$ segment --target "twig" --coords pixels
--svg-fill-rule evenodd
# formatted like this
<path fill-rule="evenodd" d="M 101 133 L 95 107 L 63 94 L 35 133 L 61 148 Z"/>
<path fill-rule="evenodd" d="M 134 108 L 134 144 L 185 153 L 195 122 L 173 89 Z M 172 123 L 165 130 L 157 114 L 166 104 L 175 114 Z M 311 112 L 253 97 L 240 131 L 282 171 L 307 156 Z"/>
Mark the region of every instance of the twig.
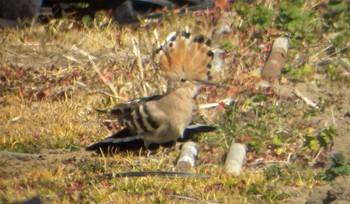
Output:
<path fill-rule="evenodd" d="M 133 37 L 132 39 L 131 37 L 132 43 L 132 50 L 135 56 L 136 56 L 138 68 L 139 68 L 139 72 L 141 77 L 141 81 L 140 85 L 142 89 L 144 95 L 149 95 L 146 87 L 144 81 L 145 76 L 144 73 L 145 68 L 143 67 L 142 63 L 140 47 L 138 41 Z"/>
<path fill-rule="evenodd" d="M 348 60 L 344 58 L 341 58 L 340 61 L 341 64 L 345 66 L 350 67 L 350 64 Z M 350 72 L 347 71 L 345 67 L 344 69 L 343 66 L 339 66 L 339 67 L 341 70 L 342 72 L 343 70 L 343 75 L 346 76 L 350 76 Z"/>
<path fill-rule="evenodd" d="M 323 150 L 323 147 L 321 147 L 319 151 L 315 157 L 311 162 L 311 166 L 312 166 L 316 163 L 315 162 Z"/>
<path fill-rule="evenodd" d="M 70 56 L 63 54 L 62 56 L 68 59 L 69 60 L 73 61 L 79 64 L 81 64 L 83 63 L 72 56 Z"/>
<path fill-rule="evenodd" d="M 116 120 L 109 120 L 105 119 L 107 120 L 102 120 L 102 122 L 106 123 L 110 123 L 118 121 Z"/>
<path fill-rule="evenodd" d="M 24 117 L 20 116 L 18 116 L 10 120 L 11 124 L 12 123 L 16 122 L 22 119 Z"/>
<path fill-rule="evenodd" d="M 334 109 L 335 108 L 331 107 L 331 111 L 332 117 L 333 125 L 336 126 L 336 120 L 334 114 Z"/>
<path fill-rule="evenodd" d="M 95 60 L 98 59 L 87 52 L 83 50 L 80 49 L 74 45 L 72 45 L 74 46 L 70 49 L 77 52 L 89 58 L 90 59 Z"/>
<path fill-rule="evenodd" d="M 85 83 L 78 81 L 76 83 L 81 86 L 85 88 L 88 88 L 88 84 L 87 86 Z"/>
<path fill-rule="evenodd" d="M 322 53 L 327 51 L 329 48 L 333 47 L 333 45 L 329 45 L 329 46 L 317 53 L 315 55 L 311 56 L 309 61 L 318 61 L 318 59 L 314 59 L 316 60 L 312 59 L 315 58 Z M 334 55 L 339 53 L 346 49 L 348 49 L 350 46 L 345 46 L 347 47 L 344 47 L 340 49 L 335 52 L 331 53 Z"/>
<path fill-rule="evenodd" d="M 287 158 L 287 162 L 290 163 L 290 158 L 291 160 L 292 153 L 289 153 Z"/>
<path fill-rule="evenodd" d="M 23 153 L 14 152 L 4 151 L 0 151 L 0 156 L 14 157 L 17 158 L 35 158 L 33 159 L 43 158 L 43 156 L 39 154 L 35 154 Z"/>
<path fill-rule="evenodd" d="M 317 53 L 310 57 L 310 61 L 314 61 L 314 57 L 315 58 L 322 53 L 326 52 L 327 50 L 333 46 L 334 45 L 329 45 L 329 46 L 325 48 Z"/>
<path fill-rule="evenodd" d="M 199 200 L 192 198 L 182 196 L 176 195 L 171 195 L 171 197 L 172 197 L 185 200 L 192 201 L 195 203 L 200 203 L 213 204 L 217 204 L 221 202 L 217 202 L 207 201 Z"/>
<path fill-rule="evenodd" d="M 139 177 L 152 176 L 156 176 L 172 178 L 195 178 L 206 179 L 211 177 L 209 175 L 201 174 L 197 174 L 186 172 L 182 172 L 162 171 L 131 171 L 129 172 L 123 172 L 112 174 L 106 174 L 103 176 L 108 178 L 117 177 Z"/>
<path fill-rule="evenodd" d="M 309 99 L 303 95 L 296 89 L 293 90 L 293 91 L 295 95 L 302 99 L 306 104 L 313 107 L 318 109 L 319 108 L 318 105 L 313 102 Z"/>
<path fill-rule="evenodd" d="M 227 98 L 225 99 L 224 99 L 217 103 L 214 103 L 202 104 L 198 106 L 198 109 L 205 109 L 215 107 L 219 105 L 220 103 L 224 103 L 226 105 L 230 105 L 232 103 L 233 99 L 231 98 Z"/>
<path fill-rule="evenodd" d="M 277 164 L 284 165 L 290 165 L 290 161 L 288 160 L 290 160 L 289 155 L 286 161 L 276 160 L 270 160 L 266 161 L 265 159 L 261 158 L 254 160 L 256 161 L 251 162 L 248 164 L 247 165 L 247 166 L 252 167 L 265 165 L 263 166 L 269 166 Z"/>

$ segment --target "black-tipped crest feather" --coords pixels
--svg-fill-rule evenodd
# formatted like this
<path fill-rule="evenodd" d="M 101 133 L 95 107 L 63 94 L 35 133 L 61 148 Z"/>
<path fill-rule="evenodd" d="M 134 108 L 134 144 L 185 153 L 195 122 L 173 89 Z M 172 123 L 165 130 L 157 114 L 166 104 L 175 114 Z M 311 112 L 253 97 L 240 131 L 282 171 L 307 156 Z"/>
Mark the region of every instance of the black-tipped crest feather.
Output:
<path fill-rule="evenodd" d="M 209 46 L 211 45 L 211 40 L 209 39 L 206 40 L 203 35 L 199 35 L 190 40 L 191 33 L 189 31 L 183 30 L 179 36 L 179 32 L 174 32 L 169 35 L 164 43 L 156 50 L 162 50 L 158 52 L 160 68 L 166 75 L 179 76 L 186 77 L 188 81 L 203 80 L 208 80 L 212 78 L 212 76 L 207 74 L 209 69 L 212 67 L 212 63 L 215 54 Z"/>

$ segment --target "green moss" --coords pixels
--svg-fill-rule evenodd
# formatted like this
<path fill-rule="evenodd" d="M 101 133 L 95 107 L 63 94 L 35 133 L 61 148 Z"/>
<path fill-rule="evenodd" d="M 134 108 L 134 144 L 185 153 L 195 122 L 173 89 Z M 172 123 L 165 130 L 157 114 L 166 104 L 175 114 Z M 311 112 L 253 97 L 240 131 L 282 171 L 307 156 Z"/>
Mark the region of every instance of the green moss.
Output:
<path fill-rule="evenodd" d="M 312 135 L 308 134 L 305 135 L 305 146 L 309 148 L 310 150 L 315 151 L 322 147 L 323 148 L 329 149 L 333 144 L 336 134 L 336 128 L 334 127 L 329 127 L 331 128 L 326 128 L 321 131 L 316 135 Z"/>
<path fill-rule="evenodd" d="M 308 78 L 314 74 L 315 74 L 315 68 L 313 67 L 309 64 L 306 64 L 299 68 L 297 68 L 293 67 L 289 65 L 288 65 L 284 67 L 282 72 L 291 79 L 297 81 L 302 81 Z"/>
<path fill-rule="evenodd" d="M 332 156 L 331 159 L 332 164 L 331 165 L 325 172 L 325 180 L 330 181 L 335 179 L 336 177 L 341 176 L 346 176 L 350 175 L 350 164 L 345 155 L 341 152 L 338 152 Z"/>
<path fill-rule="evenodd" d="M 321 25 L 321 20 L 313 10 L 309 10 L 303 9 L 303 1 L 285 1 L 281 3 L 279 9 L 280 9 L 276 19 L 276 23 L 279 24 L 287 30 L 290 34 L 293 39 L 304 39 L 309 42 L 317 42 L 317 37 L 318 31 Z M 295 41 L 291 41 L 291 46 L 294 46 Z"/>
<path fill-rule="evenodd" d="M 270 27 L 273 23 L 273 19 L 275 15 L 274 11 L 270 9 L 260 5 L 257 5 L 251 6 L 246 3 L 241 2 L 234 5 L 234 9 L 246 22 L 247 23 L 243 26 L 255 26 L 259 29 L 257 30 L 261 30 L 265 27 Z"/>
<path fill-rule="evenodd" d="M 220 42 L 220 47 L 226 51 L 226 52 L 230 52 L 234 50 L 237 46 L 236 46 L 230 42 L 226 40 L 224 40 Z"/>

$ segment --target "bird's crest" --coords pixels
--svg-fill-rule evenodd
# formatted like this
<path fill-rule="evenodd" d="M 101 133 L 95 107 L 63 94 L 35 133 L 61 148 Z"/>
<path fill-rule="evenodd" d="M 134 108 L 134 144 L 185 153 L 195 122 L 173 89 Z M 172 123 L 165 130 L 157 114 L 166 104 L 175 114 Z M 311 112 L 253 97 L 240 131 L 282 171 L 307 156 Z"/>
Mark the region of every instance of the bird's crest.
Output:
<path fill-rule="evenodd" d="M 176 76 L 183 77 L 187 80 L 191 81 L 200 80 L 211 80 L 213 73 L 220 71 L 222 63 L 221 58 L 215 54 L 214 50 L 210 49 L 211 43 L 211 39 L 206 39 L 203 35 L 199 35 L 195 37 L 192 37 L 190 32 L 186 30 L 179 32 L 172 32 L 166 39 L 164 43 L 156 50 L 156 54 L 159 60 L 160 70 L 167 76 Z"/>

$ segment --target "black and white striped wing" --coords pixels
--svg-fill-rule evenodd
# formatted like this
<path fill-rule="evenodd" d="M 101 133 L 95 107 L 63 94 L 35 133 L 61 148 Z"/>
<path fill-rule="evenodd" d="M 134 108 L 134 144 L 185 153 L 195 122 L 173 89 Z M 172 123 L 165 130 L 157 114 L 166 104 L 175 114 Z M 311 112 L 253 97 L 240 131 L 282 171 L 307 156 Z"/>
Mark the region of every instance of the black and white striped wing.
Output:
<path fill-rule="evenodd" d="M 120 122 L 132 114 L 133 111 L 137 109 L 143 104 L 150 101 L 158 100 L 164 96 L 165 95 L 152 95 L 154 96 L 145 97 L 131 100 L 124 103 L 121 103 L 116 106 L 110 110 L 110 114 L 117 117 L 117 120 Z"/>
<path fill-rule="evenodd" d="M 149 111 L 147 103 L 143 103 L 133 110 L 130 114 L 124 115 L 122 119 L 120 121 L 121 124 L 127 127 L 136 134 L 147 134 L 152 132 L 156 130 L 160 125 L 161 121 L 156 121 Z"/>

